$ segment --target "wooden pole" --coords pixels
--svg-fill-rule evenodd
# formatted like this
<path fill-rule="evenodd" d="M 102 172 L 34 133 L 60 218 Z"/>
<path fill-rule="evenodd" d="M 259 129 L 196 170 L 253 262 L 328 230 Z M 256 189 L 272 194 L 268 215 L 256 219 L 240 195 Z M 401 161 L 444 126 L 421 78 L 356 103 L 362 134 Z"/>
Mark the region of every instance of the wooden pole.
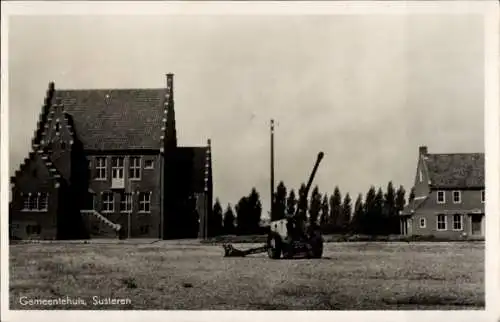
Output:
<path fill-rule="evenodd" d="M 274 121 L 275 120 L 271 119 L 270 128 L 270 179 L 270 203 L 271 201 L 270 210 L 270 219 L 273 220 L 274 214 Z"/>

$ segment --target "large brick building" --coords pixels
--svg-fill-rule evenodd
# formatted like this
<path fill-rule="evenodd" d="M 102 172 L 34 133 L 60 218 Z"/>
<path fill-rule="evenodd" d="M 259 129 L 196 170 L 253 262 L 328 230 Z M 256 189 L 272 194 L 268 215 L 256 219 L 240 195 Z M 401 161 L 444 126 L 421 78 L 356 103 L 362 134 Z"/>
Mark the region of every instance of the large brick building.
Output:
<path fill-rule="evenodd" d="M 434 235 L 440 237 L 484 236 L 485 228 L 485 184 L 484 169 L 485 163 L 484 154 L 478 153 L 434 154 L 428 153 L 427 147 L 421 146 L 419 152 L 414 188 L 415 197 L 401 213 L 401 232 L 405 235 Z"/>
<path fill-rule="evenodd" d="M 9 217 L 11 238 L 29 239 L 79 239 L 101 236 L 155 238 L 179 238 L 204 236 L 207 216 L 211 210 L 212 198 L 212 174 L 210 140 L 203 147 L 178 147 L 174 107 L 173 74 L 167 74 L 166 87 L 157 89 L 117 89 L 63 90 L 55 89 L 54 83 L 50 83 L 32 144 L 32 150 L 11 179 L 12 198 Z"/>

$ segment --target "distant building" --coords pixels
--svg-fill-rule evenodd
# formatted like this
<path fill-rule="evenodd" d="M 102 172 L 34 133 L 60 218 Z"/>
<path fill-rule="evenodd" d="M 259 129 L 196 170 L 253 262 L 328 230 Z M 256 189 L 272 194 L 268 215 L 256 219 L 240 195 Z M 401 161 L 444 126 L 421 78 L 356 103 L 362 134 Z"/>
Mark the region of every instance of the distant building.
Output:
<path fill-rule="evenodd" d="M 12 199 L 10 206 L 9 222 L 11 238 L 27 239 L 78 239 L 102 236 L 122 237 L 165 238 L 203 237 L 206 233 L 206 219 L 212 206 L 212 167 L 210 141 L 203 147 L 178 147 L 175 121 L 173 81 L 173 75 L 168 73 L 165 88 L 155 89 L 119 89 L 57 90 L 51 82 L 32 142 L 32 150 L 11 179 Z"/>
<path fill-rule="evenodd" d="M 401 213 L 401 232 L 405 235 L 433 235 L 443 237 L 478 236 L 484 236 L 485 228 L 485 173 L 484 168 L 485 164 L 484 153 L 430 154 L 426 146 L 420 146 L 414 187 L 415 197 L 405 208 Z"/>

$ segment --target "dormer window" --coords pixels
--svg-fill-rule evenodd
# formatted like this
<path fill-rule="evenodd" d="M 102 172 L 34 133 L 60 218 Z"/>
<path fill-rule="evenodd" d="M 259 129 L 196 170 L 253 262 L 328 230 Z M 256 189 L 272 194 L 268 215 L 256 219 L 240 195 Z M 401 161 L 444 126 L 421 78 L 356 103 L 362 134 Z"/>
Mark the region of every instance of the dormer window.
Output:
<path fill-rule="evenodd" d="M 444 204 L 445 202 L 445 191 L 437 191 L 437 203 L 440 204 Z"/>
<path fill-rule="evenodd" d="M 453 204 L 454 202 L 456 204 L 461 203 L 461 192 L 459 191 L 453 191 Z"/>

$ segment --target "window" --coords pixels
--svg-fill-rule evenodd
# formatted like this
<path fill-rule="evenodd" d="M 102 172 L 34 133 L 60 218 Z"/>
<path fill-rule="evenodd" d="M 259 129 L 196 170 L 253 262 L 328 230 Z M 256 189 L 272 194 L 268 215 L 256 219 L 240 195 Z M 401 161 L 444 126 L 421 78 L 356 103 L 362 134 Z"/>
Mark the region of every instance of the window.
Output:
<path fill-rule="evenodd" d="M 141 158 L 139 157 L 131 157 L 130 160 L 129 179 L 140 179 L 141 169 Z"/>
<path fill-rule="evenodd" d="M 128 212 L 126 213 L 132 212 L 132 194 L 128 193 L 123 193 L 121 194 L 120 205 L 120 212 Z"/>
<path fill-rule="evenodd" d="M 419 172 L 419 182 L 422 182 L 423 180 L 423 176 L 422 171 L 420 168 L 418 174 Z"/>
<path fill-rule="evenodd" d="M 148 169 L 152 169 L 154 168 L 154 164 L 153 160 L 145 160 L 145 167 L 143 168 Z"/>
<path fill-rule="evenodd" d="M 29 235 L 35 234 L 39 235 L 41 232 L 41 226 L 39 225 L 27 225 L 26 228 L 26 233 Z"/>
<path fill-rule="evenodd" d="M 420 218 L 420 228 L 426 228 L 426 219 L 424 218 Z"/>
<path fill-rule="evenodd" d="M 144 212 L 149 213 L 150 211 L 151 197 L 151 193 L 149 192 L 144 192 L 139 194 L 139 212 Z"/>
<path fill-rule="evenodd" d="M 482 190 L 481 193 L 481 202 L 484 203 L 485 201 L 485 190 Z"/>
<path fill-rule="evenodd" d="M 44 192 L 38 194 L 38 210 L 41 211 L 47 211 L 48 209 L 48 194 Z"/>
<path fill-rule="evenodd" d="M 30 208 L 31 199 L 31 195 L 30 194 L 28 195 L 23 195 L 23 210 L 29 210 Z"/>
<path fill-rule="evenodd" d="M 114 212 L 114 197 L 113 193 L 109 192 L 105 192 L 107 193 L 103 193 L 103 206 L 102 211 L 105 212 Z"/>
<path fill-rule="evenodd" d="M 106 180 L 107 174 L 106 172 L 107 168 L 107 159 L 104 157 L 97 157 L 96 160 L 96 171 L 97 171 L 96 175 L 96 179 L 101 180 Z"/>
<path fill-rule="evenodd" d="M 437 203 L 441 204 L 445 203 L 445 191 L 437 191 Z"/>
<path fill-rule="evenodd" d="M 463 216 L 459 214 L 455 214 L 453 217 L 453 230 L 459 231 L 463 230 Z"/>
<path fill-rule="evenodd" d="M 34 194 L 28 193 L 28 194 L 23 196 L 23 209 L 21 210 L 28 211 L 35 211 L 39 210 L 39 196 Z"/>
<path fill-rule="evenodd" d="M 447 229 L 446 215 L 438 215 L 437 218 L 437 230 L 439 231 L 443 231 Z"/>
<path fill-rule="evenodd" d="M 453 191 L 453 203 L 461 203 L 461 192 L 459 191 Z"/>
<path fill-rule="evenodd" d="M 143 234 L 148 234 L 149 232 L 149 226 L 145 225 L 144 225 L 140 227 L 140 233 Z"/>
<path fill-rule="evenodd" d="M 112 178 L 117 179 L 115 178 L 122 179 L 124 178 L 124 158 L 122 157 L 113 157 L 112 160 Z"/>

